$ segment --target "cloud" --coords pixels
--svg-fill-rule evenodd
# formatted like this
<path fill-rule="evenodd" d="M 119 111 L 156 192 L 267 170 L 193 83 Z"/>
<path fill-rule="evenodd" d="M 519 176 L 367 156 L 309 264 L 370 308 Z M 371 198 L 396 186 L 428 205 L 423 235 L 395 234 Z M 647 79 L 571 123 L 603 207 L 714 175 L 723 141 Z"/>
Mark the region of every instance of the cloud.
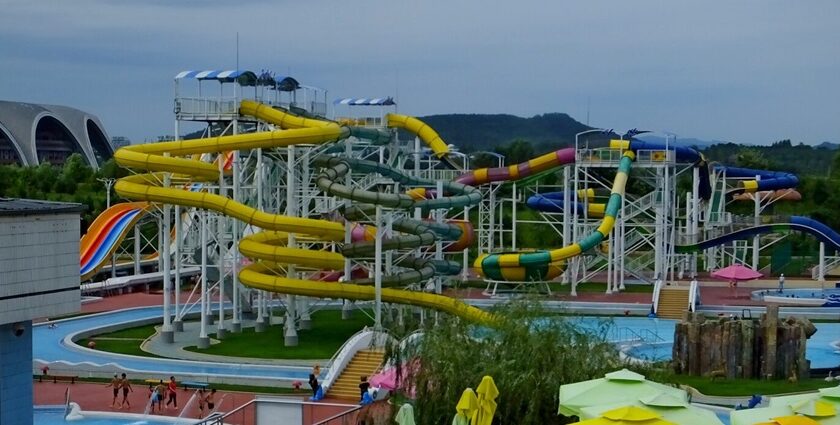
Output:
<path fill-rule="evenodd" d="M 526 115 L 558 111 L 582 118 L 590 101 L 593 123 L 616 128 L 668 128 L 682 135 L 761 143 L 785 136 L 811 143 L 834 138 L 833 119 L 838 113 L 840 54 L 836 41 L 840 32 L 832 18 L 840 13 L 840 3 L 829 0 L 809 2 L 807 7 L 791 2 L 750 0 L 741 2 L 577 1 L 555 2 L 447 1 L 399 2 L 379 0 L 352 3 L 321 1 L 296 2 L 248 1 L 81 0 L 72 2 L 22 2 L 6 6 L 0 21 L 0 56 L 13 79 L 0 79 L 0 91 L 4 97 L 88 107 L 103 118 L 110 133 L 139 138 L 172 132 L 172 76 L 180 70 L 233 68 L 236 64 L 236 36 L 239 32 L 239 67 L 290 73 L 304 83 L 329 89 L 330 97 L 399 95 L 401 112 L 419 115 L 452 112 L 499 112 Z"/>

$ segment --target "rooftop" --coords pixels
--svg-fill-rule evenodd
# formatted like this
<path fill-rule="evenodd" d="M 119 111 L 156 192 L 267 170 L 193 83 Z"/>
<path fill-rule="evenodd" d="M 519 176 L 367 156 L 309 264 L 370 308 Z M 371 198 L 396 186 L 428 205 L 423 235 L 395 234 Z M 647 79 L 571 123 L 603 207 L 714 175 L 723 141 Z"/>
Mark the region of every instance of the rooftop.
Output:
<path fill-rule="evenodd" d="M 86 207 L 83 204 L 26 199 L 0 198 L 0 216 L 14 216 L 37 215 L 65 213 L 79 213 L 85 211 Z"/>

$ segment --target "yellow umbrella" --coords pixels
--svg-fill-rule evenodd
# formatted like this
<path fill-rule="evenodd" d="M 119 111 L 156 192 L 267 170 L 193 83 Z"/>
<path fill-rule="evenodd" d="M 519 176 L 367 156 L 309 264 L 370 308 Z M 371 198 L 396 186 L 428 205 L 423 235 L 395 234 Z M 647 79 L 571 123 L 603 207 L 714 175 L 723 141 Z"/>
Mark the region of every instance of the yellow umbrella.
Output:
<path fill-rule="evenodd" d="M 788 416 L 776 417 L 772 419 L 779 425 L 820 425 L 820 423 L 815 420 L 805 416 L 792 415 Z"/>
<path fill-rule="evenodd" d="M 598 418 L 586 420 L 578 423 L 580 425 L 677 425 L 674 423 L 661 419 L 660 415 L 650 410 L 634 406 L 625 406 L 605 412 Z"/>
<path fill-rule="evenodd" d="M 804 400 L 797 403 L 791 404 L 791 408 L 794 413 L 805 415 L 812 417 L 828 417 L 835 416 L 837 413 L 835 406 L 830 403 L 824 401 L 811 399 L 813 400 Z"/>
<path fill-rule="evenodd" d="M 471 417 L 478 408 L 478 400 L 475 393 L 470 387 L 464 390 L 459 401 L 456 406 L 456 414 L 451 425 L 468 425 Z"/>
<path fill-rule="evenodd" d="M 499 392 L 491 376 L 484 376 L 476 390 L 477 396 L 478 407 L 472 416 L 471 425 L 491 425 L 493 417 L 497 407 L 495 400 L 498 396 Z"/>

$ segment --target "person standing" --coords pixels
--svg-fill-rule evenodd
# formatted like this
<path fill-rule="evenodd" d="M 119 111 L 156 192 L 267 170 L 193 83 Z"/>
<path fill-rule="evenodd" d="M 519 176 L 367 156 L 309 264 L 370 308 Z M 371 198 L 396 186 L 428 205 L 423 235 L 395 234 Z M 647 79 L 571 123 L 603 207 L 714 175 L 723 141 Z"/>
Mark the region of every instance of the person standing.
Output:
<path fill-rule="evenodd" d="M 153 403 L 157 401 L 158 413 L 162 412 L 163 402 L 167 390 L 168 389 L 161 378 L 158 385 L 154 388 Z"/>
<path fill-rule="evenodd" d="M 320 374 L 320 367 L 317 363 L 313 368 L 309 376 L 309 380 L 308 382 L 311 388 L 314 398 L 317 394 L 317 391 L 319 387 L 318 377 Z"/>
<path fill-rule="evenodd" d="M 211 389 L 209 393 L 206 397 L 206 401 L 208 412 L 208 414 L 212 413 L 215 407 L 214 396 L 215 398 L 216 389 Z"/>
<path fill-rule="evenodd" d="M 779 277 L 779 286 L 778 291 L 779 293 L 783 293 L 784 289 L 785 278 L 783 272 Z"/>
<path fill-rule="evenodd" d="M 128 393 L 133 391 L 129 381 L 125 373 L 122 373 L 120 383 L 120 387 L 122 390 L 123 398 L 120 407 L 121 410 L 123 406 L 130 408 L 130 403 L 128 399 Z"/>
<path fill-rule="evenodd" d="M 206 401 L 206 396 L 204 388 L 199 388 L 198 393 L 198 402 L 199 414 L 198 419 L 203 419 L 203 417 Z"/>
<path fill-rule="evenodd" d="M 370 387 L 370 384 L 367 379 L 367 376 L 361 376 L 360 381 L 361 381 L 359 385 L 360 393 L 360 399 L 363 400 L 365 395 L 368 391 Z"/>
<path fill-rule="evenodd" d="M 167 391 L 168 389 L 168 398 L 166 402 L 166 406 L 168 409 L 171 402 L 175 406 L 172 408 L 177 409 L 177 384 L 174 376 L 170 376 L 170 380 L 169 381 Z"/>
<path fill-rule="evenodd" d="M 112 408 L 116 406 L 121 386 L 121 381 L 118 374 L 114 374 L 113 378 L 110 382 L 105 388 L 111 387 L 113 388 L 112 393 L 113 391 L 113 397 L 112 404 L 108 407 Z"/>

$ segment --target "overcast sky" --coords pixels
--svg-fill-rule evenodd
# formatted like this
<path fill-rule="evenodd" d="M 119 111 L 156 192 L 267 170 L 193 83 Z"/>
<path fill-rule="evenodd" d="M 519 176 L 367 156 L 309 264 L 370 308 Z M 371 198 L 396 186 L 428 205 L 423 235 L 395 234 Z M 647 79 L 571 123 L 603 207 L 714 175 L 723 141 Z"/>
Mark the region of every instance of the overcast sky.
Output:
<path fill-rule="evenodd" d="M 173 76 L 181 70 L 232 69 L 236 64 L 236 32 L 240 34 L 240 69 L 287 71 L 304 84 L 328 88 L 330 98 L 398 96 L 400 112 L 415 115 L 450 113 L 506 113 L 525 116 L 549 112 L 565 112 L 585 123 L 590 103 L 590 125 L 622 129 L 635 127 L 676 133 L 680 136 L 764 144 L 786 138 L 811 144 L 828 140 L 839 142 L 840 107 L 840 1 L 734 1 L 620 0 L 544 1 L 366 0 L 352 1 L 222 0 L 112 0 L 18 1 L 0 0 L 0 99 L 69 105 L 92 112 L 102 119 L 110 135 L 125 135 L 135 140 L 173 133 Z"/>

